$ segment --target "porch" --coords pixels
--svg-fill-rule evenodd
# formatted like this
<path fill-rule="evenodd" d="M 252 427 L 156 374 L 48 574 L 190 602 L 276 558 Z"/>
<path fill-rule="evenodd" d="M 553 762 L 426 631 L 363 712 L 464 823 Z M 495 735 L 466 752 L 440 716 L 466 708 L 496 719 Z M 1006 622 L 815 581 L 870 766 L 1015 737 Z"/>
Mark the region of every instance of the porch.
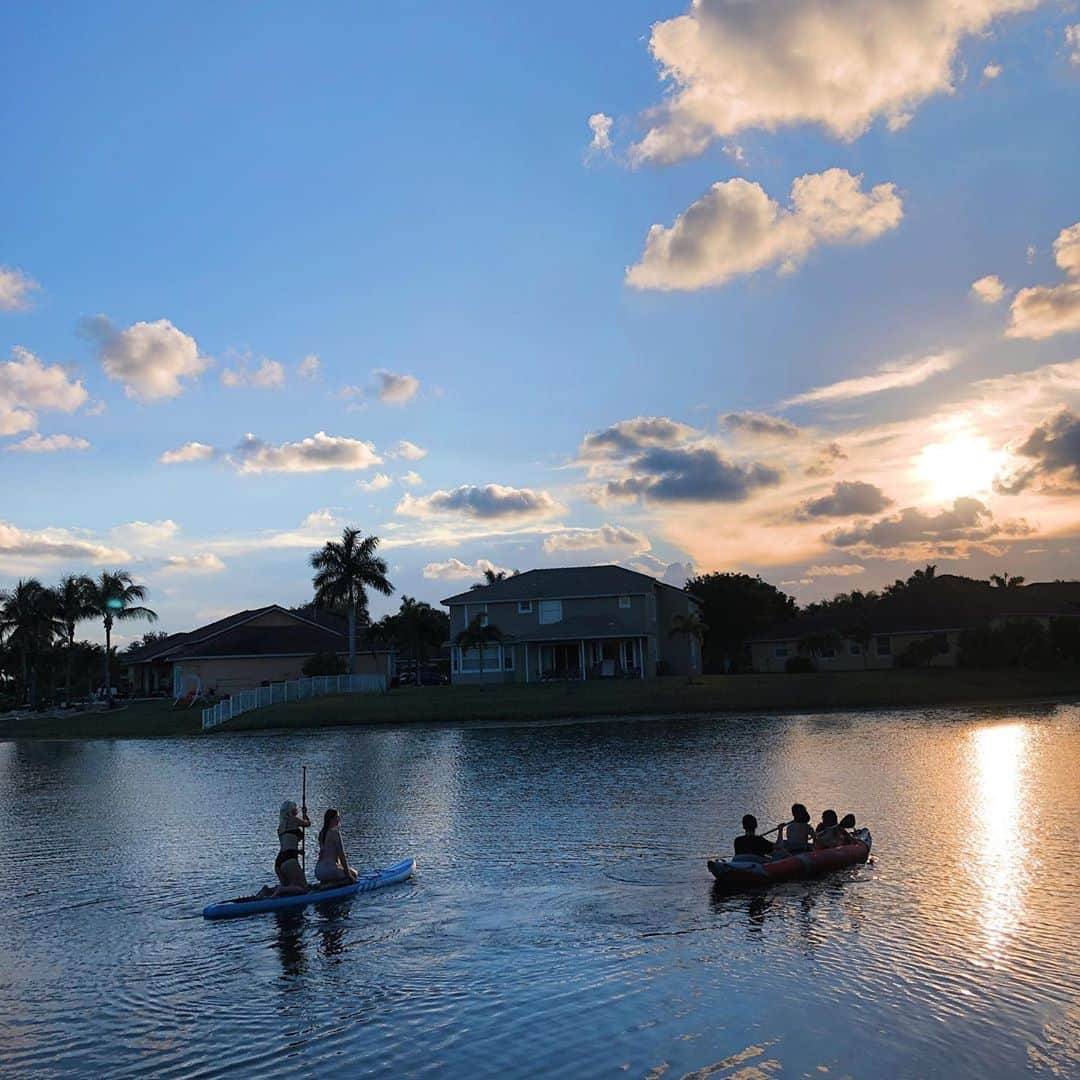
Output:
<path fill-rule="evenodd" d="M 614 636 L 571 639 L 506 641 L 466 650 L 456 645 L 451 648 L 451 672 L 454 682 L 525 682 L 582 681 L 596 679 L 645 679 L 649 672 L 650 640 L 644 636 Z"/>

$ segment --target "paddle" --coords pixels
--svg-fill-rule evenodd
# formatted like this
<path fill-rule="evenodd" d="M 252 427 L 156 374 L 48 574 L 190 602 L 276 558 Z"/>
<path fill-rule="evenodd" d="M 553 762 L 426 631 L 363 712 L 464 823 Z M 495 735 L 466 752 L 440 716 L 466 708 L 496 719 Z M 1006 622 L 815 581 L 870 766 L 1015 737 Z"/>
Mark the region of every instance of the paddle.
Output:
<path fill-rule="evenodd" d="M 306 821 L 308 818 L 306 800 L 306 766 L 302 766 L 302 816 Z M 306 849 L 305 832 L 301 830 L 300 844 L 302 867 L 306 879 Z"/>

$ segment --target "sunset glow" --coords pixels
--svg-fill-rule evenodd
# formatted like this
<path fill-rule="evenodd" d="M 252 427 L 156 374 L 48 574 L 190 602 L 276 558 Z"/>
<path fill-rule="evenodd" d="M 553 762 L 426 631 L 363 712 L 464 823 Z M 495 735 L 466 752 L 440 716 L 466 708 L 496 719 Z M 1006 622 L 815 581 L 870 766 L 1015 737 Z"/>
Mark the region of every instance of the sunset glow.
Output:
<path fill-rule="evenodd" d="M 993 480 L 1001 465 L 1004 455 L 999 451 L 995 451 L 987 438 L 968 434 L 958 434 L 945 441 L 928 444 L 923 448 L 916 461 L 916 474 L 926 486 L 927 496 L 935 500 L 943 501 L 969 495 L 986 495 L 992 490 Z"/>

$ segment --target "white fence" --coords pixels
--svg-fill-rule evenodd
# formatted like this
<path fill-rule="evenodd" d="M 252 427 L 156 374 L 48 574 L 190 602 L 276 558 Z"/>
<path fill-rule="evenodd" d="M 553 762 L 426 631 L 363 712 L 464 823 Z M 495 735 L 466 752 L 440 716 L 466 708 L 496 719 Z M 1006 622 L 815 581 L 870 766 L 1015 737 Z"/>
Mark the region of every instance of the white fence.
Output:
<path fill-rule="evenodd" d="M 355 693 L 385 693 L 387 688 L 386 677 L 382 675 L 355 674 L 334 676 L 317 676 L 267 685 L 252 690 L 239 692 L 211 707 L 202 710 L 202 730 L 208 730 L 234 717 L 253 710 L 274 704 L 329 695 Z"/>

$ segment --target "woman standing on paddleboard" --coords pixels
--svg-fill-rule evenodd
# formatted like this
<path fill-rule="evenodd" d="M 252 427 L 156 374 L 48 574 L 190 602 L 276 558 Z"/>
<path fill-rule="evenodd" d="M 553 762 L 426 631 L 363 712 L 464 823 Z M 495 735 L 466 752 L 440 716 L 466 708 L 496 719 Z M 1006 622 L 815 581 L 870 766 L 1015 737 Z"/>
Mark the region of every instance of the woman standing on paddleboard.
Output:
<path fill-rule="evenodd" d="M 284 895 L 286 890 L 304 891 L 307 887 L 306 877 L 300 861 L 300 854 L 303 837 L 303 830 L 311 825 L 305 810 L 302 814 L 294 801 L 288 800 L 281 804 L 278 831 L 280 849 L 275 861 L 275 871 L 281 886 L 278 895 Z"/>

